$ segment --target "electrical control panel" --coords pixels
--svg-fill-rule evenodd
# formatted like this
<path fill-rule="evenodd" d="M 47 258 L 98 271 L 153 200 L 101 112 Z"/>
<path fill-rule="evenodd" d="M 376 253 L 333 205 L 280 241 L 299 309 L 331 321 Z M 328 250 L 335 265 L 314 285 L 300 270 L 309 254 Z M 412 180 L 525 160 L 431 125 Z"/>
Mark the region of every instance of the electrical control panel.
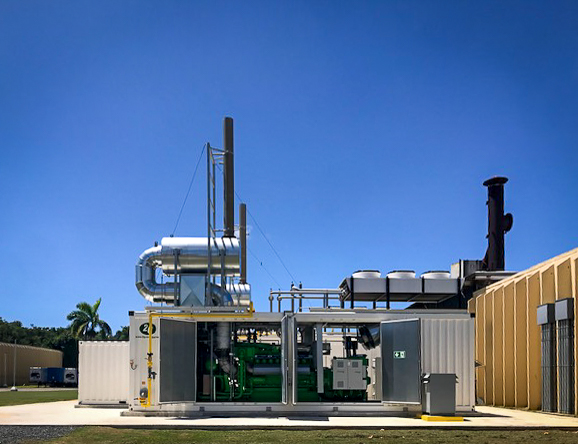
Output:
<path fill-rule="evenodd" d="M 334 358 L 332 362 L 333 378 L 333 390 L 365 390 L 367 386 L 367 367 L 362 358 Z"/>

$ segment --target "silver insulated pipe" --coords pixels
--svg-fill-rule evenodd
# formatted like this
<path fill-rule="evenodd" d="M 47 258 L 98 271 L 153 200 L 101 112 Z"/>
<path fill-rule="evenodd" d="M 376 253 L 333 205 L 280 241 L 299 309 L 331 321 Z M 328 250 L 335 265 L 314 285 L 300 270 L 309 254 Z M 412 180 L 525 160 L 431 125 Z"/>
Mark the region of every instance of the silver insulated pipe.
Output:
<path fill-rule="evenodd" d="M 208 263 L 208 247 L 209 243 L 207 237 L 166 237 L 161 240 L 161 266 L 164 273 L 170 275 L 175 274 L 175 255 L 176 257 L 176 271 L 179 273 L 207 273 Z M 239 276 L 240 270 L 240 247 L 238 239 L 234 238 L 217 238 L 211 239 L 211 274 L 221 274 L 221 263 L 224 262 L 224 271 L 226 276 Z"/>
<path fill-rule="evenodd" d="M 161 240 L 161 245 L 147 249 L 140 255 L 135 268 L 135 281 L 137 289 L 144 298 L 151 302 L 174 302 L 175 286 L 174 282 L 162 283 L 156 282 L 155 275 L 156 270 L 160 269 L 167 275 L 178 273 L 206 274 L 208 269 L 208 260 L 209 242 L 207 238 L 189 237 L 166 237 Z M 219 238 L 211 240 L 211 274 L 220 274 L 222 263 L 224 267 L 225 276 L 239 276 L 240 270 L 240 252 L 239 241 L 235 238 Z M 215 299 L 221 300 L 221 304 L 233 303 L 230 293 L 246 293 L 246 288 L 231 288 L 232 292 L 224 291 L 218 286 L 211 289 Z"/>

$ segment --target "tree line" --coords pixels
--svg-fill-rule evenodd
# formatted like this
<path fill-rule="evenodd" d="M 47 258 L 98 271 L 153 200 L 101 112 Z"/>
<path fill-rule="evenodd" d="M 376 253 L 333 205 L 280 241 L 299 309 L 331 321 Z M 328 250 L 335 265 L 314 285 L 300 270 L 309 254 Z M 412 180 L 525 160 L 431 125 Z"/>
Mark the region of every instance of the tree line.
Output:
<path fill-rule="evenodd" d="M 77 303 L 76 309 L 68 314 L 67 319 L 71 323 L 66 327 L 40 327 L 32 325 L 28 327 L 22 325 L 21 321 L 6 321 L 0 317 L 0 342 L 14 343 L 14 340 L 19 344 L 46 348 L 63 351 L 63 367 L 77 367 L 78 361 L 78 340 L 107 340 L 126 341 L 129 337 L 129 326 L 124 326 L 113 334 L 109 325 L 101 319 L 98 312 L 101 302 L 100 298 L 92 305 L 86 302 Z"/>

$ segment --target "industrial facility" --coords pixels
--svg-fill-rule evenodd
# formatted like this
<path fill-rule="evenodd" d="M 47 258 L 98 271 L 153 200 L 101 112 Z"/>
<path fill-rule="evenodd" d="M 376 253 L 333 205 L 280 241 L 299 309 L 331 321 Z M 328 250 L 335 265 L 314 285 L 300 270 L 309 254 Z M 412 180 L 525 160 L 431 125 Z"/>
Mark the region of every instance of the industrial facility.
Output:
<path fill-rule="evenodd" d="M 332 415 L 427 415 L 458 416 L 474 410 L 477 402 L 576 413 L 575 305 L 567 301 L 576 295 L 576 252 L 521 274 L 505 271 L 505 235 L 513 226 L 513 215 L 504 212 L 504 186 L 508 179 L 499 176 L 483 182 L 488 191 L 488 248 L 483 259 L 459 260 L 444 271 L 430 271 L 417 276 L 414 271 L 359 270 L 328 287 L 314 288 L 292 285 L 289 290 L 269 292 L 269 312 L 254 311 L 247 262 L 246 205 L 241 203 L 236 217 L 235 192 L 233 119 L 224 118 L 222 148 L 206 144 L 207 200 L 207 231 L 200 237 L 165 237 L 142 252 L 136 263 L 135 283 L 138 291 L 150 304 L 145 310 L 130 312 L 130 341 L 125 345 L 80 343 L 79 399 L 82 404 L 116 403 L 127 404 L 126 415 L 199 416 L 206 415 L 288 415 L 295 414 Z M 108 370 L 107 377 L 91 377 L 94 367 L 114 355 L 123 377 L 117 378 Z M 102 380 L 117 388 L 106 395 Z M 406 303 L 405 310 L 391 309 L 394 302 Z M 543 322 L 541 350 L 538 322 Z M 221 199 L 216 191 L 220 182 L 224 191 Z M 216 218 L 222 212 L 222 225 Z"/>
<path fill-rule="evenodd" d="M 577 345 L 576 304 L 578 260 L 577 248 L 480 290 L 469 303 L 469 310 L 476 318 L 476 361 L 480 363 L 477 369 L 477 399 L 487 405 L 523 408 L 570 414 L 578 413 L 578 398 L 577 394 L 578 370 L 576 366 Z"/>
<path fill-rule="evenodd" d="M 56 368 L 61 369 L 63 374 L 65 369 L 62 368 L 63 356 L 63 352 L 57 350 L 18 344 L 0 343 L 0 384 L 5 387 L 22 385 L 30 382 L 34 383 L 39 382 L 36 375 L 38 372 L 38 378 L 42 376 L 42 371 L 35 370 L 31 371 L 31 368 Z M 61 381 L 64 385 L 64 374 Z M 49 382 L 47 379 L 41 383 Z M 32 372 L 35 376 L 31 379 Z"/>

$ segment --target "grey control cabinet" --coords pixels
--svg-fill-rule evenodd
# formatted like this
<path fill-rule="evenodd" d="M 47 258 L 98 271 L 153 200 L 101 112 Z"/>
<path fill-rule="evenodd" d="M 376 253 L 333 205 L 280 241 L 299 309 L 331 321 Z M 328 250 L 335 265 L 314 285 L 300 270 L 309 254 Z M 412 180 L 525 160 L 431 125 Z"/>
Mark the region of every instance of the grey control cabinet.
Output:
<path fill-rule="evenodd" d="M 333 380 L 333 390 L 365 390 L 367 387 L 366 374 L 367 376 L 367 367 L 363 364 L 363 360 L 358 359 L 334 358 L 332 362 Z"/>
<path fill-rule="evenodd" d="M 424 374 L 423 383 L 424 394 L 423 401 L 423 411 L 429 415 L 446 416 L 454 416 L 456 409 L 456 388 L 457 378 L 455 374 L 432 374 Z"/>
<path fill-rule="evenodd" d="M 382 393 L 382 401 L 400 403 L 421 403 L 421 359 L 420 352 L 421 348 L 420 325 L 420 319 L 409 319 L 405 320 L 387 321 L 381 323 Z"/>

